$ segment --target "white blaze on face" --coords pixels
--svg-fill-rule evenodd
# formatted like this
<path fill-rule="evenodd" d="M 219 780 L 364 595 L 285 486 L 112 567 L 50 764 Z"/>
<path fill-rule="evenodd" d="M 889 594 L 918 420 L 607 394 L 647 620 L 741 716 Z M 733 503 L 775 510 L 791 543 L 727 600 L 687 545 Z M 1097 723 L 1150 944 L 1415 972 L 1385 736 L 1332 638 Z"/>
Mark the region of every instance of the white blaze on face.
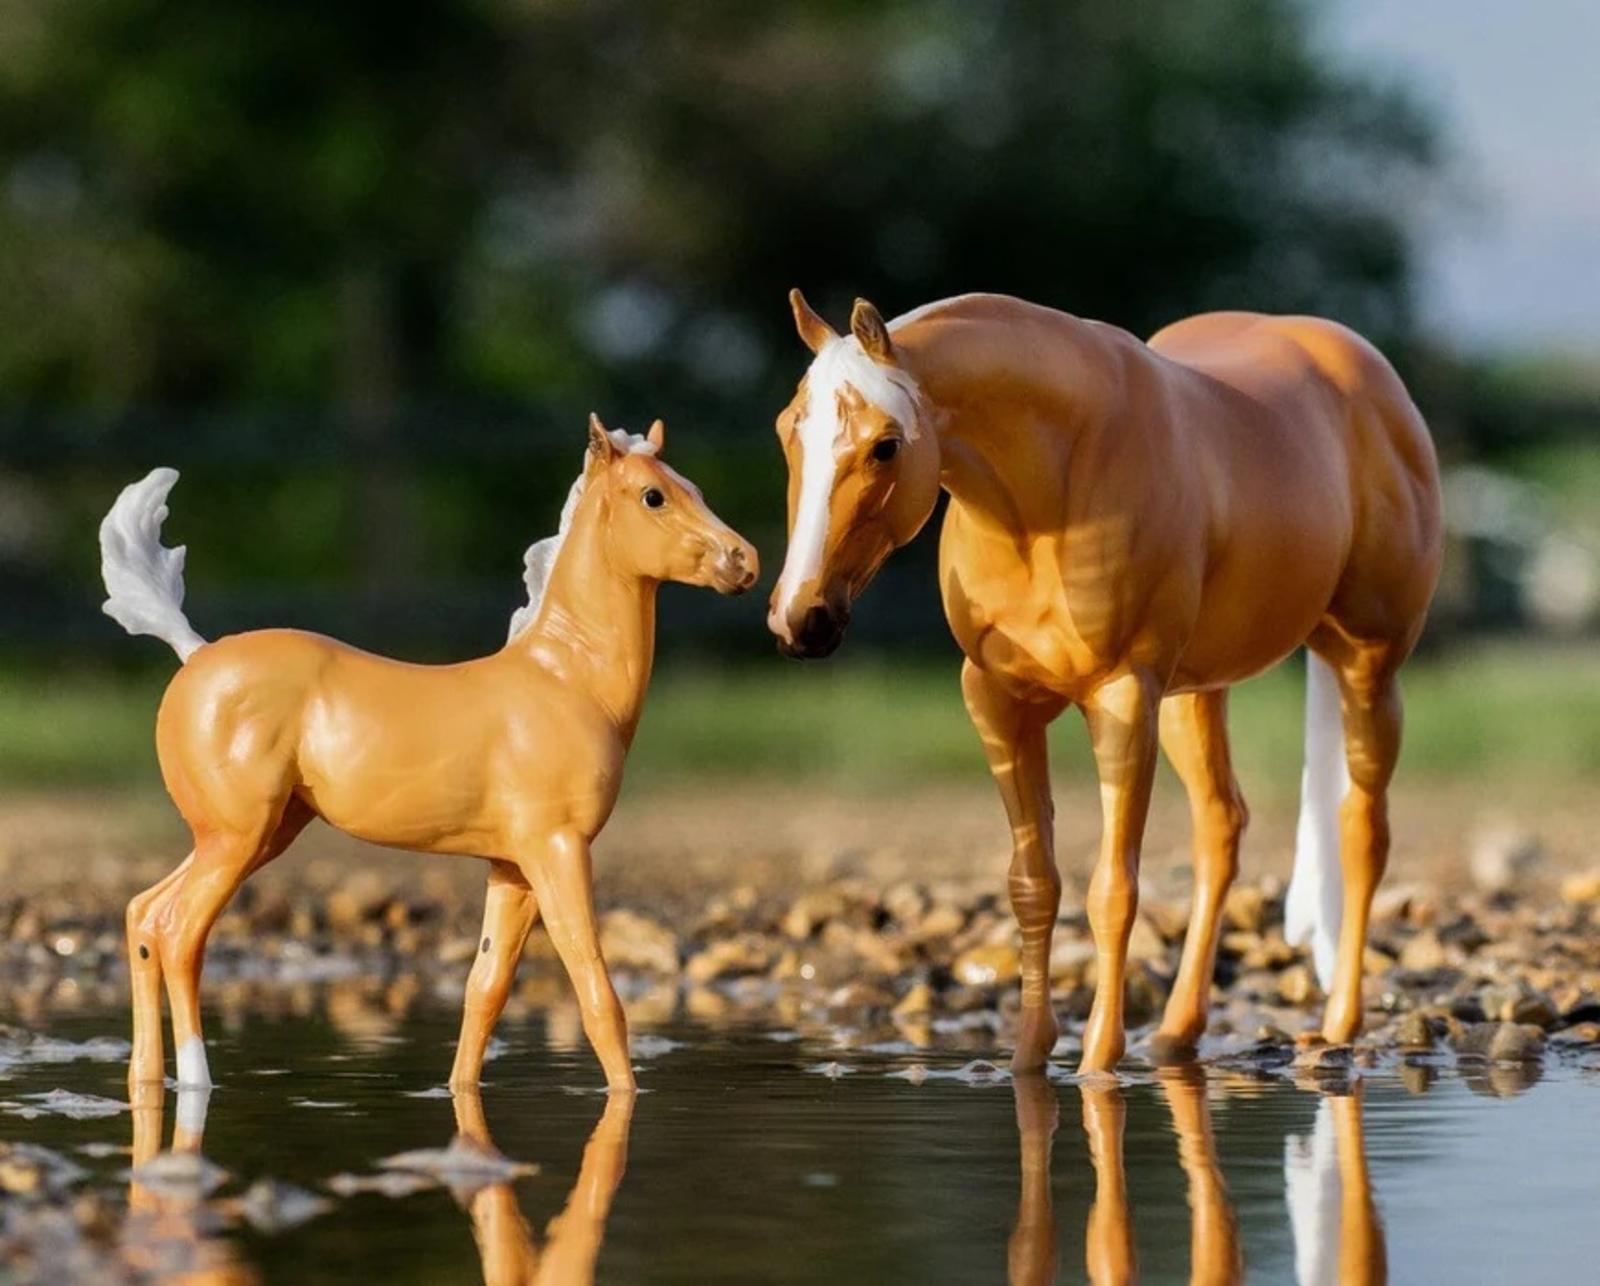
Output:
<path fill-rule="evenodd" d="M 915 441 L 919 433 L 919 395 L 916 383 L 905 371 L 872 361 L 852 335 L 829 341 L 817 354 L 806 376 L 807 400 L 794 427 L 800 450 L 800 488 L 785 563 L 777 585 L 772 614 L 774 626 L 785 628 L 790 608 L 798 591 L 818 576 L 827 542 L 830 504 L 837 473 L 836 449 L 846 427 L 840 416 L 841 397 L 850 389 L 895 421 L 908 441 Z"/>

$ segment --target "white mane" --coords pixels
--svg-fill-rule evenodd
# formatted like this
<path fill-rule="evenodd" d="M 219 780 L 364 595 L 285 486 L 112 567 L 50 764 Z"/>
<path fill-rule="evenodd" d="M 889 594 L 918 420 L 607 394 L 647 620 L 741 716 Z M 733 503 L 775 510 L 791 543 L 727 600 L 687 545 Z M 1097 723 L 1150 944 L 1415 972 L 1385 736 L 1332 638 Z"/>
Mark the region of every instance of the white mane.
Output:
<path fill-rule="evenodd" d="M 828 504 L 835 476 L 834 446 L 842 430 L 839 412 L 839 395 L 848 384 L 867 402 L 897 421 L 906 440 L 916 442 L 922 431 L 922 396 L 916 380 L 903 369 L 874 361 L 852 334 L 828 340 L 816 354 L 806 376 L 807 400 L 795 429 L 801 445 L 801 485 L 789 553 L 778 586 L 778 603 L 787 604 L 800 585 L 815 575 L 821 561 L 828 523 Z"/>
<path fill-rule="evenodd" d="M 531 545 L 524 554 L 524 581 L 528 596 L 528 603 L 514 612 L 509 625 L 508 640 L 514 638 L 537 618 L 555 561 L 569 529 L 584 488 L 585 474 L 581 472 L 570 488 L 562 508 L 557 533 Z M 606 431 L 619 451 L 628 454 L 656 455 L 657 447 L 645 437 L 619 429 Z"/>

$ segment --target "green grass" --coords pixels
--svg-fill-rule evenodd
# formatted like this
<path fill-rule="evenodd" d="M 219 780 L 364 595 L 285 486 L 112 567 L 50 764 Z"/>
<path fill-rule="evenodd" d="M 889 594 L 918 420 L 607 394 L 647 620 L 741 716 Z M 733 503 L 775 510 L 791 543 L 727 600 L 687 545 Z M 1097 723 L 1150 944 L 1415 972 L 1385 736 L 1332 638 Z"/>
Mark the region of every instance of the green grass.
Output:
<path fill-rule="evenodd" d="M 717 671 L 663 665 L 652 690 L 629 770 L 631 786 L 665 788 L 717 779 L 810 781 L 834 788 L 873 788 L 912 779 L 969 780 L 982 772 L 982 756 L 961 704 L 954 665 L 841 659 L 827 664 L 768 663 Z M 1600 777 L 1600 652 L 1497 646 L 1413 664 L 1406 673 L 1407 728 L 1404 767 L 1406 774 L 1443 781 L 1464 779 L 1575 782 Z M 0 788 L 158 787 L 151 726 L 166 675 L 123 676 L 14 669 L 0 674 Z M 1298 780 L 1302 723 L 1300 666 L 1295 661 L 1234 691 L 1231 718 L 1237 770 L 1252 789 L 1292 790 Z M 1057 768 L 1073 775 L 1090 769 L 1081 721 L 1070 713 L 1057 723 L 1051 740 Z"/>

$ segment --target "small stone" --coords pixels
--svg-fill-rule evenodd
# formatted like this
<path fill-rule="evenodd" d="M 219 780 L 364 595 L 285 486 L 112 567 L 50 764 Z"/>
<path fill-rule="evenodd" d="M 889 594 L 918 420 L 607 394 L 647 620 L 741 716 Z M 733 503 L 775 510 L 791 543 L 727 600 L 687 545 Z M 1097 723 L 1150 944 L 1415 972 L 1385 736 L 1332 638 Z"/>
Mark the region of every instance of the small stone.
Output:
<path fill-rule="evenodd" d="M 684 971 L 690 982 L 700 984 L 721 979 L 765 972 L 771 966 L 776 953 L 765 940 L 754 934 L 745 934 L 738 937 L 715 942 L 691 958 Z"/>
<path fill-rule="evenodd" d="M 1339 1072 L 1349 1069 L 1353 1061 L 1353 1053 L 1350 1047 L 1345 1045 L 1313 1044 L 1301 1049 L 1292 1062 L 1295 1068 L 1315 1072 Z"/>
<path fill-rule="evenodd" d="M 1128 960 L 1133 961 L 1165 961 L 1167 954 L 1167 945 L 1160 932 L 1143 913 L 1136 917 L 1128 942 Z"/>
<path fill-rule="evenodd" d="M 827 998 L 827 1006 L 832 1009 L 890 1009 L 895 1003 L 894 993 L 881 984 L 857 980 L 835 989 Z"/>
<path fill-rule="evenodd" d="M 844 896 L 838 888 L 825 888 L 803 894 L 792 903 L 781 924 L 782 931 L 793 940 L 803 941 L 813 936 L 822 925 L 845 914 L 848 905 Z"/>
<path fill-rule="evenodd" d="M 940 903 L 934 905 L 921 919 L 916 926 L 916 934 L 919 939 L 930 940 L 953 937 L 965 927 L 967 917 L 960 909 L 948 903 Z"/>
<path fill-rule="evenodd" d="M 1260 931 L 1265 921 L 1267 899 L 1261 888 L 1255 885 L 1239 884 L 1231 888 L 1224 902 L 1223 913 L 1226 924 L 1232 929 L 1256 933 Z"/>
<path fill-rule="evenodd" d="M 896 1018 L 905 1018 L 925 1014 L 931 1011 L 934 1004 L 934 995 L 931 987 L 925 982 L 919 982 L 913 985 L 894 1006 L 892 1012 Z"/>
<path fill-rule="evenodd" d="M 1285 969 L 1278 977 L 1278 994 L 1285 1003 L 1296 1006 L 1309 1004 L 1320 998 L 1321 993 L 1311 969 L 1304 964 L 1295 964 Z"/>
<path fill-rule="evenodd" d="M 1600 1044 L 1600 1022 L 1586 1021 L 1566 1028 L 1551 1037 L 1552 1041 L 1563 1044 Z"/>
<path fill-rule="evenodd" d="M 1395 1042 L 1400 1048 L 1410 1050 L 1429 1050 L 1433 1044 L 1433 1030 L 1426 1014 L 1421 1010 L 1411 1010 L 1398 1018 L 1394 1026 Z"/>
<path fill-rule="evenodd" d="M 602 917 L 600 925 L 601 949 L 607 964 L 615 968 L 637 970 L 669 975 L 675 975 L 681 968 L 678 937 L 663 924 L 633 911 L 622 909 L 611 911 Z"/>
<path fill-rule="evenodd" d="M 1186 933 L 1189 919 L 1189 910 L 1187 906 L 1157 898 L 1145 896 L 1141 898 L 1140 909 L 1141 917 L 1148 920 L 1151 926 L 1165 943 L 1180 942 Z"/>
<path fill-rule="evenodd" d="M 1083 984 L 1087 979 L 1096 959 L 1096 950 L 1092 941 L 1058 932 L 1053 941 L 1049 964 L 1050 979 L 1053 984 L 1075 987 Z"/>
<path fill-rule="evenodd" d="M 1509 823 L 1499 822 L 1485 827 L 1471 838 L 1469 853 L 1469 870 L 1475 886 L 1484 893 L 1495 894 L 1506 892 L 1540 863 L 1543 851 L 1538 835 Z"/>
<path fill-rule="evenodd" d="M 1560 896 L 1568 903 L 1579 904 L 1600 901 L 1600 868 L 1583 873 L 1572 875 L 1563 880 L 1560 887 Z"/>
<path fill-rule="evenodd" d="M 973 987 L 992 987 L 1011 983 L 1020 976 L 1020 958 L 1016 949 L 1008 944 L 990 944 L 969 949 L 956 959 L 952 966 L 952 974 L 962 984 Z"/>
<path fill-rule="evenodd" d="M 1512 1023 L 1500 1023 L 1490 1043 L 1487 1053 L 1490 1060 L 1496 1062 L 1526 1062 L 1538 1060 L 1544 1051 L 1543 1033 L 1535 1026 Z"/>
<path fill-rule="evenodd" d="M 1430 972 L 1444 967 L 1447 961 L 1444 947 L 1437 933 L 1429 928 L 1416 933 L 1401 949 L 1398 958 L 1401 967 L 1414 972 Z"/>

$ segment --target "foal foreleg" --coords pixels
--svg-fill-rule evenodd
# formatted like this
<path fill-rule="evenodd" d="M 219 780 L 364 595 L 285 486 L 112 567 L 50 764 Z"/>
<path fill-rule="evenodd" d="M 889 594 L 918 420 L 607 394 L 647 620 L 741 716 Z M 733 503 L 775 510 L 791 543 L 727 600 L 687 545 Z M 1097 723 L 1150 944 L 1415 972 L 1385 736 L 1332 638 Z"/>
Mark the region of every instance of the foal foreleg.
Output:
<path fill-rule="evenodd" d="M 1084 705 L 1100 784 L 1103 816 L 1102 846 L 1088 890 L 1087 909 L 1096 949 L 1097 969 L 1096 993 L 1084 1036 L 1080 1073 L 1110 1073 L 1125 1051 L 1124 992 L 1127 946 L 1137 910 L 1140 851 L 1152 786 L 1157 744 L 1158 685 L 1146 674 L 1132 671 L 1103 684 Z"/>
<path fill-rule="evenodd" d="M 584 1030 L 602 1066 L 610 1090 L 630 1092 L 637 1088 L 630 1061 L 625 1015 L 613 988 L 600 948 L 593 897 L 591 856 L 587 840 L 575 831 L 562 830 L 553 835 L 536 853 L 518 864 L 534 891 L 552 942 L 575 989 Z"/>
<path fill-rule="evenodd" d="M 1390 842 L 1387 794 L 1400 749 L 1402 710 L 1393 657 L 1388 648 L 1354 646 L 1336 664 L 1340 685 L 1350 786 L 1340 811 L 1340 853 L 1344 904 L 1337 951 L 1334 983 L 1324 1018 L 1323 1037 L 1331 1043 L 1348 1043 L 1360 1033 L 1363 1014 L 1362 986 L 1363 962 L 1372 898 L 1386 868 Z"/>
<path fill-rule="evenodd" d="M 1060 902 L 1061 883 L 1054 856 L 1053 809 L 1049 780 L 1046 728 L 1061 709 L 1061 704 L 1033 705 L 1017 700 L 969 660 L 962 670 L 962 690 L 969 714 L 981 740 L 1010 822 L 1014 849 L 1009 874 L 1009 895 L 1021 935 L 1021 1017 L 1012 1066 L 1017 1073 L 1043 1067 L 1057 1039 L 1057 1025 L 1050 1003 L 1049 962 L 1053 929 Z"/>
<path fill-rule="evenodd" d="M 1223 903 L 1237 870 L 1239 846 L 1248 815 L 1231 768 L 1226 726 L 1226 689 L 1167 697 L 1161 704 L 1159 722 L 1161 746 L 1187 790 L 1192 816 L 1195 879 L 1193 899 L 1180 967 L 1151 1051 L 1158 1059 L 1191 1052 L 1206 1026 Z"/>
<path fill-rule="evenodd" d="M 538 916 L 538 904 L 528 883 L 515 864 L 495 861 L 490 870 L 479 950 L 467 981 L 460 1036 L 449 1083 L 458 1090 L 478 1085 L 488 1043 L 508 997 L 527 937 Z"/>

